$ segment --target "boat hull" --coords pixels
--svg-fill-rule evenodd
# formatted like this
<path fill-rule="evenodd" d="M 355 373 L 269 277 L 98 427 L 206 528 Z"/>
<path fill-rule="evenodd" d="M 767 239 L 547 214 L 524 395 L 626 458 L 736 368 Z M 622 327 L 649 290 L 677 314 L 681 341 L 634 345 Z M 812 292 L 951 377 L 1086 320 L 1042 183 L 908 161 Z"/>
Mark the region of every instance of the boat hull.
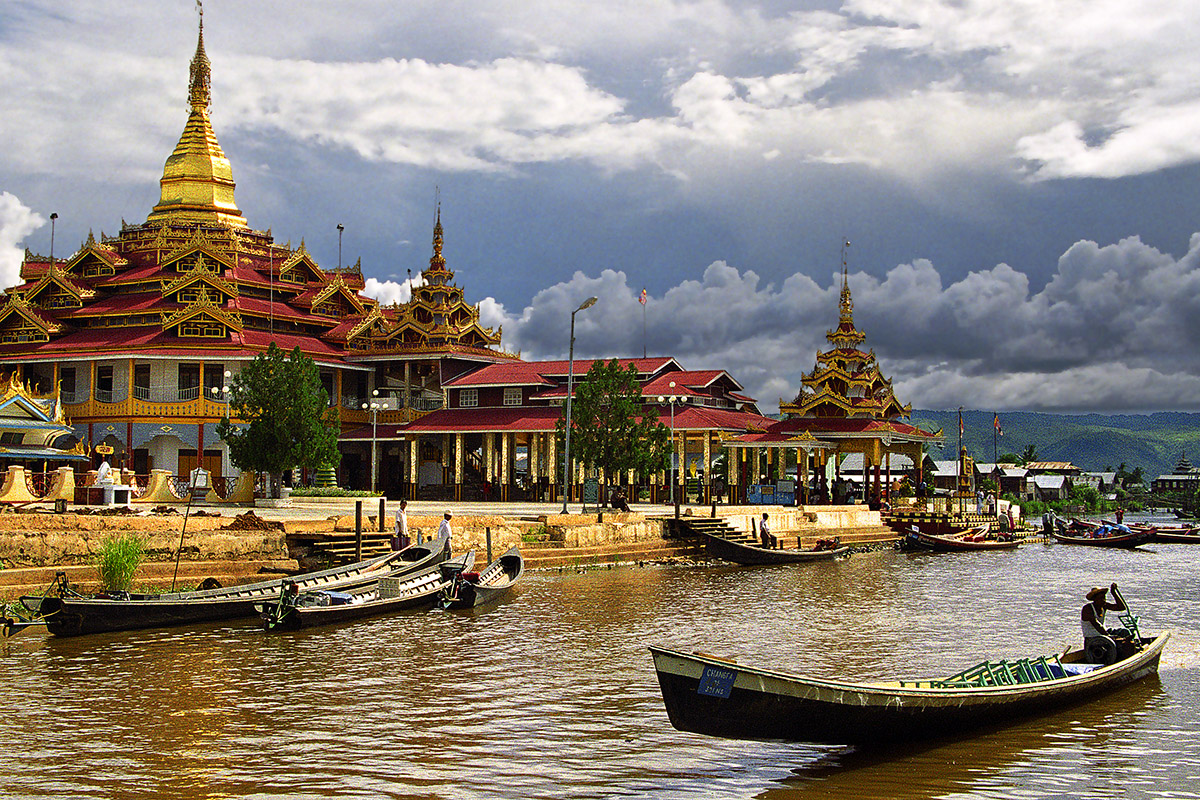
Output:
<path fill-rule="evenodd" d="M 906 537 L 906 549 L 940 552 L 959 552 L 989 550 L 1008 550 L 1015 549 L 1019 546 L 1020 542 L 1016 540 L 1004 541 L 994 540 L 976 541 L 968 541 L 951 537 L 928 534 L 920 531 L 910 531 Z"/>
<path fill-rule="evenodd" d="M 831 560 L 849 553 L 850 547 L 842 547 L 826 550 L 769 549 L 740 544 L 719 536 L 705 533 L 706 541 L 706 550 L 709 556 L 745 565 L 766 565 Z"/>
<path fill-rule="evenodd" d="M 524 573 L 524 561 L 517 547 L 513 547 L 486 567 L 480 575 L 478 581 L 463 580 L 459 582 L 453 595 L 444 597 L 440 604 L 442 608 L 451 609 L 476 608 L 496 603 L 511 592 Z"/>
<path fill-rule="evenodd" d="M 34 598 L 38 603 L 37 612 L 44 616 L 47 630 L 56 636 L 74 636 L 116 631 L 164 627 L 253 617 L 257 612 L 256 606 L 266 601 L 277 601 L 284 579 L 213 590 L 138 597 L 126 600 L 78 597 L 74 596 Z M 448 537 L 442 537 L 401 551 L 343 567 L 299 575 L 286 579 L 298 583 L 302 589 L 346 589 L 366 585 L 384 575 L 399 575 L 441 563 L 449 554 Z"/>
<path fill-rule="evenodd" d="M 1156 672 L 1168 633 L 1146 642 L 1144 650 L 1117 664 L 1080 675 L 1014 686 L 949 689 L 897 688 L 895 684 L 855 684 L 815 679 L 741 665 L 718 659 L 651 647 L 664 701 L 672 725 L 679 730 L 727 738 L 748 739 L 774 739 L 835 744 L 871 744 L 939 738 L 1042 713 L 1108 693 Z M 706 670 L 721 672 L 732 684 L 727 698 L 698 692 Z"/>
<path fill-rule="evenodd" d="M 1135 531 L 1130 534 L 1094 538 L 1090 537 L 1072 536 L 1054 530 L 1053 535 L 1056 541 L 1065 544 L 1115 548 L 1131 549 L 1150 542 L 1156 537 L 1153 531 Z"/>

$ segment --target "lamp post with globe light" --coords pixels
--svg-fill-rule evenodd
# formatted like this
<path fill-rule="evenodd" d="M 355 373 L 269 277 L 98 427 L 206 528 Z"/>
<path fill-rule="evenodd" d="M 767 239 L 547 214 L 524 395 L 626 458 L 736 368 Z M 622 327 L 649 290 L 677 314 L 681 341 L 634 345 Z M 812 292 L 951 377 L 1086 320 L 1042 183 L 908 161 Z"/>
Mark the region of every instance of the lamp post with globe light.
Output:
<path fill-rule="evenodd" d="M 389 404 L 386 402 L 379 402 L 374 399 L 371 403 L 362 403 L 362 409 L 370 411 L 372 419 L 371 466 L 371 490 L 373 494 L 376 490 L 377 478 L 376 446 L 377 436 L 377 417 L 379 412 L 389 409 Z M 378 397 L 379 393 L 377 389 L 372 391 L 373 397 Z"/>
<path fill-rule="evenodd" d="M 563 478 L 563 503 L 562 514 L 568 514 L 567 506 L 569 497 L 568 492 L 570 485 L 571 464 L 570 453 L 571 425 L 571 407 L 573 392 L 573 355 L 575 314 L 590 307 L 596 303 L 599 298 L 592 296 L 587 299 L 575 310 L 571 312 L 569 351 L 569 368 L 565 415 L 565 426 L 566 430 Z"/>

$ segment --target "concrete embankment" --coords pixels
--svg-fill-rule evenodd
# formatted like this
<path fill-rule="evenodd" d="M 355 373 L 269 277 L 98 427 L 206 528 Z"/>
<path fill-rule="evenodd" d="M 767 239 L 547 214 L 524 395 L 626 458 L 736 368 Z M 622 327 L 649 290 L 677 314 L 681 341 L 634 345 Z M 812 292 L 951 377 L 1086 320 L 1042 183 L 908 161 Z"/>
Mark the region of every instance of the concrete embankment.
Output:
<path fill-rule="evenodd" d="M 141 537 L 147 557 L 136 577 L 136 588 L 169 588 L 175 578 L 175 558 L 182 537 L 177 586 L 193 587 L 209 576 L 226 585 L 250 582 L 317 566 L 321 559 L 355 552 L 357 519 L 344 505 L 291 509 L 221 510 L 193 509 L 184 526 L 184 515 L 173 510 L 135 514 L 51 513 L 46 509 L 0 514 L 0 599 L 43 592 L 61 569 L 83 592 L 100 589 L 95 560 L 105 540 L 127 531 Z M 486 557 L 489 540 L 493 557 L 518 544 L 530 569 L 591 566 L 618 563 L 704 558 L 703 543 L 685 536 L 674 536 L 666 514 L 621 513 L 557 514 L 542 508 L 501 509 L 509 513 L 479 513 L 491 509 L 482 505 L 456 512 L 452 520 L 454 552 L 474 549 L 480 562 Z M 896 535 L 881 525 L 877 514 L 860 507 L 822 507 L 806 510 L 768 506 L 771 527 L 785 546 L 809 546 L 818 539 L 840 536 L 845 543 L 865 543 L 894 539 Z M 381 534 L 377 517 L 368 514 L 361 517 L 363 557 L 385 548 L 395 505 L 386 514 Z M 409 525 L 413 538 L 434 536 L 442 519 L 431 504 L 410 504 Z M 719 507 L 717 512 L 739 530 L 751 530 L 751 520 L 761 519 L 763 507 Z M 684 509 L 697 516 L 710 516 L 710 508 Z"/>

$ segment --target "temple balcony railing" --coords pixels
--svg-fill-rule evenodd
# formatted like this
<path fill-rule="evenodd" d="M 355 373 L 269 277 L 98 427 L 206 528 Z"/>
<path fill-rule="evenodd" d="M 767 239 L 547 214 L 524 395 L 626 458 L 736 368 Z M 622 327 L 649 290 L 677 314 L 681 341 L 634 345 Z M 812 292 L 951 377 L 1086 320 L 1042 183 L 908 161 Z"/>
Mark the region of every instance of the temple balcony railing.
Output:
<path fill-rule="evenodd" d="M 70 403 L 64 401 L 64 412 L 74 422 L 90 420 L 132 420 L 181 419 L 186 418 L 216 421 L 228 414 L 228 404 L 222 400 L 201 396 L 197 390 L 191 399 L 167 400 L 147 400 L 136 396 L 106 401 L 102 397 L 86 398 L 80 402 Z"/>
<path fill-rule="evenodd" d="M 411 408 L 406 409 L 402 408 L 396 409 L 390 408 L 378 412 L 377 417 L 374 421 L 376 425 L 391 425 L 404 424 L 417 420 L 429 412 Z M 344 425 L 368 425 L 373 423 L 371 410 L 341 407 L 339 411 L 339 421 Z"/>

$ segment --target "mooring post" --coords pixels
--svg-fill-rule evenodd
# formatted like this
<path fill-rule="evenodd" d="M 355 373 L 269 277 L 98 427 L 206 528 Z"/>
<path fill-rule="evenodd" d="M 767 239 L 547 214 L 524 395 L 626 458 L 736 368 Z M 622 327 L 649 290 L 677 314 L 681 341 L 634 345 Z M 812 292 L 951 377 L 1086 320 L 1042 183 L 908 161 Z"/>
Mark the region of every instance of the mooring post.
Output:
<path fill-rule="evenodd" d="M 378 532 L 383 533 L 385 530 L 386 498 L 380 496 L 379 500 L 378 523 Z"/>
<path fill-rule="evenodd" d="M 491 563 L 493 559 L 492 554 L 492 540 L 490 527 L 485 527 L 486 546 L 487 558 L 487 563 Z"/>
<path fill-rule="evenodd" d="M 356 519 L 355 526 L 355 562 L 362 561 L 362 501 L 358 499 L 355 503 L 355 515 Z"/>

